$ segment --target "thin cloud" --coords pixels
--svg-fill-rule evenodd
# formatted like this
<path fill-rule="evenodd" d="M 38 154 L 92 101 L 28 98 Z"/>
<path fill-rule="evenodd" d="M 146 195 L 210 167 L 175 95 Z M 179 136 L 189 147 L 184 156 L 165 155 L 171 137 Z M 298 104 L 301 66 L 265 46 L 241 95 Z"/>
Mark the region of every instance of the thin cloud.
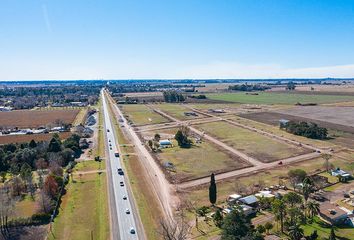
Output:
<path fill-rule="evenodd" d="M 51 23 L 49 17 L 47 8 L 46 4 L 42 4 L 42 12 L 44 20 L 44 22 L 48 32 L 51 33 L 52 31 Z"/>

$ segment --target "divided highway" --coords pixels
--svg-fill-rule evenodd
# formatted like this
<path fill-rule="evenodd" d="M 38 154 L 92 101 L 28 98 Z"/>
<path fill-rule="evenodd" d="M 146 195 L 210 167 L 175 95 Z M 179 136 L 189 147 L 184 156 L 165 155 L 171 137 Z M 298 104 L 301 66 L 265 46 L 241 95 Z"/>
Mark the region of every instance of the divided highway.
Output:
<path fill-rule="evenodd" d="M 118 153 L 118 149 L 116 145 L 116 141 L 112 122 L 109 115 L 108 105 L 105 94 L 102 92 L 104 119 L 104 129 L 106 137 L 105 137 L 107 152 L 106 157 L 108 172 L 109 170 L 108 180 L 112 190 L 111 193 L 111 211 L 112 225 L 112 236 L 114 240 L 119 239 L 124 240 L 139 239 L 137 228 L 137 226 L 134 215 L 136 213 L 132 207 L 133 199 L 130 199 L 126 183 L 128 181 L 125 176 L 124 172 L 118 172 L 118 169 L 123 169 L 122 165 L 122 161 L 119 156 L 114 153 Z M 113 203 L 116 206 L 112 206 Z M 119 233 L 115 232 L 119 230 Z"/>

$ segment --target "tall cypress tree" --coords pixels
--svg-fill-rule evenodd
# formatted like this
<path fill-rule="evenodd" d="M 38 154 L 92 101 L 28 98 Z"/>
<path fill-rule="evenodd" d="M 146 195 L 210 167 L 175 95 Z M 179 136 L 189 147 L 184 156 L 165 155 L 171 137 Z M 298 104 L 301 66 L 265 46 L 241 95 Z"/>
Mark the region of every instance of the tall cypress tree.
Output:
<path fill-rule="evenodd" d="M 217 188 L 216 186 L 214 173 L 211 174 L 211 179 L 209 189 L 209 199 L 211 204 L 214 205 L 216 203 L 217 197 Z"/>
<path fill-rule="evenodd" d="M 332 226 L 329 238 L 329 240 L 336 240 L 336 236 L 334 230 L 334 229 Z"/>

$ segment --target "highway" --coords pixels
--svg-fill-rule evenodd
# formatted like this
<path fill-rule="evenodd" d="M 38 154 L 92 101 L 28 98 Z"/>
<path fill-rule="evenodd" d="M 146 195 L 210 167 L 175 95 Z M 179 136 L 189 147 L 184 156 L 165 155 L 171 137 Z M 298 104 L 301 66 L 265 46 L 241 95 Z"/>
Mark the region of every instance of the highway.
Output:
<path fill-rule="evenodd" d="M 111 187 L 110 196 L 112 200 L 110 204 L 112 224 L 112 238 L 115 240 L 120 239 L 122 240 L 139 239 L 137 226 L 135 218 L 138 217 L 133 215 L 137 214 L 132 207 L 134 205 L 129 193 L 128 194 L 128 189 L 126 175 L 122 175 L 118 174 L 118 168 L 125 169 L 121 166 L 123 165 L 121 158 L 114 156 L 118 151 L 117 143 L 114 132 L 113 125 L 110 118 L 105 94 L 102 92 L 104 119 L 104 131 L 106 135 L 105 138 L 105 145 L 107 149 L 106 159 L 107 163 L 107 171 L 111 171 L 108 177 L 109 184 Z M 135 233 L 131 233 L 131 229 L 134 229 Z M 122 181 L 125 186 L 120 186 Z M 126 212 L 128 209 L 130 213 Z M 119 230 L 119 233 L 115 232 Z"/>

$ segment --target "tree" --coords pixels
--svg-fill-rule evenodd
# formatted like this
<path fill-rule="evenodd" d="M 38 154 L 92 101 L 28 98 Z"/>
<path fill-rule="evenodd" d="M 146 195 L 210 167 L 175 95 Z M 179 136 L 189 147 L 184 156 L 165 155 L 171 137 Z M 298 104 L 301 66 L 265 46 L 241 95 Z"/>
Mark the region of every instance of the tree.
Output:
<path fill-rule="evenodd" d="M 291 240 L 299 240 L 304 236 L 304 232 L 302 228 L 297 224 L 294 225 L 289 228 L 289 235 Z"/>
<path fill-rule="evenodd" d="M 160 221 L 160 228 L 158 232 L 161 236 L 163 240 L 184 240 L 188 239 L 188 236 L 191 228 L 182 215 L 178 220 L 174 220 L 170 218 L 166 219 Z"/>
<path fill-rule="evenodd" d="M 275 199 L 272 204 L 272 210 L 275 215 L 277 220 L 280 220 L 281 227 L 281 231 L 283 234 L 284 230 L 284 220 L 286 212 L 286 206 L 283 200 L 281 199 Z"/>
<path fill-rule="evenodd" d="M 286 86 L 286 90 L 295 90 L 296 86 L 294 82 L 290 81 L 289 81 Z"/>
<path fill-rule="evenodd" d="M 215 176 L 213 172 L 211 175 L 211 177 L 209 189 L 209 200 L 212 205 L 214 205 L 216 203 L 217 197 L 217 189 L 215 180 Z"/>
<path fill-rule="evenodd" d="M 54 205 L 52 200 L 51 199 L 44 191 L 40 191 L 39 199 L 38 203 L 39 211 L 42 213 L 50 213 L 53 209 Z"/>
<path fill-rule="evenodd" d="M 333 227 L 332 226 L 331 231 L 329 236 L 329 240 L 336 240 L 336 237 L 335 232 Z"/>
<path fill-rule="evenodd" d="M 154 141 L 150 140 L 149 139 L 148 144 L 151 150 L 155 150 L 153 148 L 153 142 Z"/>
<path fill-rule="evenodd" d="M 159 142 L 161 138 L 159 134 L 157 132 L 154 136 L 154 141 Z"/>
<path fill-rule="evenodd" d="M 266 231 L 265 226 L 264 226 L 260 224 L 260 226 L 259 224 L 256 228 L 257 232 L 260 232 L 258 233 L 262 234 Z"/>
<path fill-rule="evenodd" d="M 329 161 L 332 157 L 332 155 L 328 154 L 324 153 L 326 154 L 322 154 L 321 156 L 324 160 L 325 161 L 324 165 L 326 169 L 326 170 L 328 173 L 330 169 L 330 165 Z"/>
<path fill-rule="evenodd" d="M 303 181 L 307 175 L 307 174 L 304 170 L 300 169 L 292 169 L 294 170 L 290 170 L 288 173 L 289 180 L 295 191 L 295 188 L 298 183 L 304 182 Z"/>
<path fill-rule="evenodd" d="M 236 210 L 232 210 L 224 219 L 224 222 L 222 228 L 222 234 L 221 239 L 224 240 L 230 240 L 234 239 L 238 240 L 243 239 L 256 240 L 260 240 L 264 239 L 254 228 L 254 227 L 251 223 L 250 218 L 246 217 L 243 212 L 239 209 L 234 209 Z"/>
<path fill-rule="evenodd" d="M 214 215 L 213 214 L 213 219 L 214 223 L 217 227 L 221 227 L 223 223 L 223 216 L 220 209 L 217 209 Z"/>
<path fill-rule="evenodd" d="M 313 201 L 309 201 L 308 203 L 307 201 L 306 207 L 312 219 L 314 216 L 314 215 L 318 214 L 320 210 L 320 206 L 318 202 Z"/>
<path fill-rule="evenodd" d="M 290 204 L 291 207 L 296 207 L 294 206 L 299 205 L 303 203 L 303 201 L 302 197 L 298 194 L 294 192 L 290 192 L 286 194 L 285 193 L 283 200 L 284 198 L 284 202 Z"/>
<path fill-rule="evenodd" d="M 52 199 L 56 199 L 57 196 L 59 191 L 59 187 L 57 182 L 53 176 L 52 175 L 48 175 L 46 179 L 44 184 L 44 188 L 43 189 L 46 194 Z"/>
<path fill-rule="evenodd" d="M 48 151 L 49 152 L 60 152 L 61 150 L 61 143 L 59 139 L 54 137 L 53 137 L 50 142 L 49 144 Z"/>
<path fill-rule="evenodd" d="M 179 146 L 183 148 L 188 148 L 190 147 L 192 142 L 190 141 L 192 140 L 188 139 L 188 134 L 184 129 L 186 128 L 183 128 L 179 129 L 175 135 L 175 139 L 178 143 Z"/>
<path fill-rule="evenodd" d="M 306 203 L 308 199 L 311 192 L 312 192 L 313 188 L 313 181 L 308 177 L 307 177 L 303 180 L 302 193 L 304 197 Z"/>
<path fill-rule="evenodd" d="M 0 172 L 1 182 L 4 183 L 5 182 L 7 173 L 5 171 L 1 171 L 3 172 Z"/>
<path fill-rule="evenodd" d="M 270 222 L 266 222 L 264 226 L 267 234 L 269 234 L 269 231 L 273 228 L 273 224 Z"/>
<path fill-rule="evenodd" d="M 29 144 L 29 147 L 32 148 L 36 148 L 37 147 L 37 143 L 32 139 Z"/>
<path fill-rule="evenodd" d="M 317 230 L 314 230 L 311 234 L 311 235 L 306 237 L 306 240 L 315 240 L 319 237 L 318 236 Z"/>

